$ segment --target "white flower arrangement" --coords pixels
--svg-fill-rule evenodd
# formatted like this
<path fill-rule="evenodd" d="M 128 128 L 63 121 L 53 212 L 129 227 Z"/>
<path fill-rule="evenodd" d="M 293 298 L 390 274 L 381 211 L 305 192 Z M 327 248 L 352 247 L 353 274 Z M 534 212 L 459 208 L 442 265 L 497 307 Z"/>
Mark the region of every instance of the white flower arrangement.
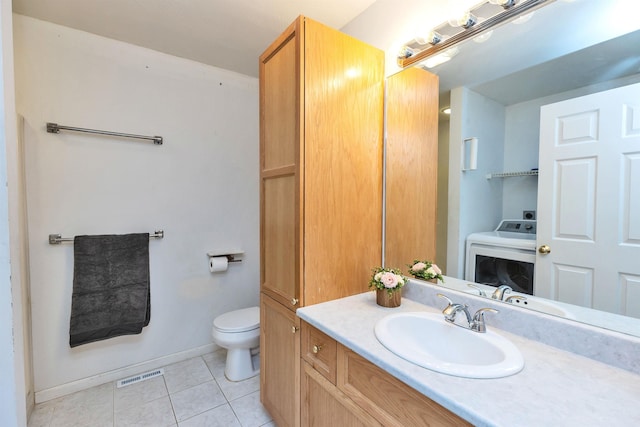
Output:
<path fill-rule="evenodd" d="M 444 282 L 441 269 L 435 264 L 429 261 L 414 260 L 413 264 L 409 264 L 409 271 L 414 277 L 426 280 L 431 280 L 435 279 Z"/>

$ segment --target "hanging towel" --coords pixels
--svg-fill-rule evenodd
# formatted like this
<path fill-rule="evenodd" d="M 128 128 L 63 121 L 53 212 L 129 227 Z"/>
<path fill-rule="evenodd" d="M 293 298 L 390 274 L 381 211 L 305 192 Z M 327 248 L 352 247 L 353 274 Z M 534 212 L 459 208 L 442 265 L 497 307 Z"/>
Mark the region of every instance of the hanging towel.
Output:
<path fill-rule="evenodd" d="M 139 234 L 87 236 L 75 236 L 74 241 L 74 265 L 73 288 L 70 325 L 70 343 L 71 347 L 122 335 L 139 334 L 144 326 L 148 326 L 150 319 L 149 245 L 149 233 Z"/>

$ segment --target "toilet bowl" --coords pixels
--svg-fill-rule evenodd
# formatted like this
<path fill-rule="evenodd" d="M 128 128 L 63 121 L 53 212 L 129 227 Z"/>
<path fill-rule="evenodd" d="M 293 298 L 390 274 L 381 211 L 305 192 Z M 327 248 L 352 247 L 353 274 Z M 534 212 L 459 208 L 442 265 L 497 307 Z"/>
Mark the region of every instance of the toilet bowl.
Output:
<path fill-rule="evenodd" d="M 227 349 L 227 355 L 225 369 L 225 376 L 232 381 L 240 381 L 259 374 L 259 363 L 254 363 L 252 356 L 258 354 L 260 333 L 260 318 L 259 307 L 251 307 L 229 312 L 216 317 L 213 323 L 212 336 L 215 343 L 222 347 Z"/>

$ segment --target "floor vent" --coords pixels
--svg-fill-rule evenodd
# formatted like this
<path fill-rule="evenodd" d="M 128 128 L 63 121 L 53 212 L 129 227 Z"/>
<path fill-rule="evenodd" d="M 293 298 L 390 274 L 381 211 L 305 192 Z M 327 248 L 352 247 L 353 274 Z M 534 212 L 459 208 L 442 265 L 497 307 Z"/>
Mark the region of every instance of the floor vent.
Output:
<path fill-rule="evenodd" d="M 125 387 L 126 386 L 159 376 L 164 374 L 164 370 L 162 369 L 155 370 L 124 379 L 117 381 L 117 388 Z"/>

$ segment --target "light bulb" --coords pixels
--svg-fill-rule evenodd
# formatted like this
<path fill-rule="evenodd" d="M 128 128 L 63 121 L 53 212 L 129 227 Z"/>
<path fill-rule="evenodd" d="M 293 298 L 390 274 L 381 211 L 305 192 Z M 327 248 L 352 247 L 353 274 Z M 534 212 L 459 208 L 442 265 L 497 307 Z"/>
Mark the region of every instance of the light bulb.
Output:
<path fill-rule="evenodd" d="M 527 22 L 531 19 L 535 12 L 530 12 L 530 13 L 523 15 L 520 16 L 512 21 L 513 24 L 519 25 Z"/>
<path fill-rule="evenodd" d="M 398 57 L 401 58 L 408 58 L 414 55 L 414 50 L 407 46 L 403 46 L 400 50 L 398 54 Z"/>
<path fill-rule="evenodd" d="M 456 47 L 452 47 L 452 48 L 431 57 L 419 64 L 427 68 L 433 68 L 444 63 L 449 61 L 455 56 L 459 53 L 459 49 Z"/>
<path fill-rule="evenodd" d="M 487 41 L 492 36 L 493 32 L 493 30 L 489 30 L 491 31 L 486 31 L 481 34 L 478 36 L 473 38 L 473 41 L 477 43 L 483 43 Z"/>
<path fill-rule="evenodd" d="M 517 3 L 517 0 L 489 0 L 489 3 L 503 7 L 505 9 L 507 9 L 513 6 Z"/>
<path fill-rule="evenodd" d="M 434 31 L 431 31 L 428 35 L 424 36 L 419 36 L 414 39 L 418 44 L 422 45 L 429 44 L 434 45 L 438 43 L 442 40 L 442 36 L 438 33 Z"/>
<path fill-rule="evenodd" d="M 451 19 L 447 22 L 453 27 L 461 27 L 465 29 L 470 28 L 477 23 L 477 19 L 475 15 L 468 11 L 461 16 L 457 18 Z"/>

